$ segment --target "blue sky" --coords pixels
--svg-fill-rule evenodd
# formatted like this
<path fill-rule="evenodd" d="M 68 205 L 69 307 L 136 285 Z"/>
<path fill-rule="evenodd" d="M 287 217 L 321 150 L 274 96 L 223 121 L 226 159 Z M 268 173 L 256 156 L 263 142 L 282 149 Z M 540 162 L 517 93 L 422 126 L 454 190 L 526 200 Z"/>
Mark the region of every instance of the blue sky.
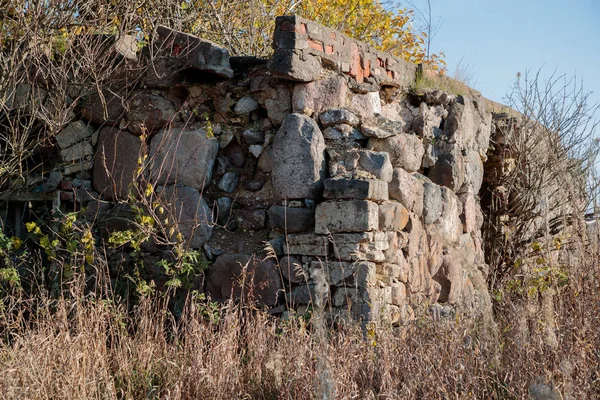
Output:
<path fill-rule="evenodd" d="M 515 81 L 516 74 L 527 70 L 536 71 L 541 67 L 547 76 L 555 70 L 558 74 L 577 75 L 577 79 L 583 79 L 584 90 L 595 92 L 590 98 L 595 102 L 600 102 L 600 0 L 504 0 L 500 1 L 482 0 L 432 0 L 432 15 L 443 17 L 443 24 L 433 40 L 432 49 L 445 51 L 450 76 L 461 59 L 473 70 L 474 79 L 473 86 L 485 96 L 501 103 Z M 414 0 L 413 4 L 424 9 L 426 0 Z"/>

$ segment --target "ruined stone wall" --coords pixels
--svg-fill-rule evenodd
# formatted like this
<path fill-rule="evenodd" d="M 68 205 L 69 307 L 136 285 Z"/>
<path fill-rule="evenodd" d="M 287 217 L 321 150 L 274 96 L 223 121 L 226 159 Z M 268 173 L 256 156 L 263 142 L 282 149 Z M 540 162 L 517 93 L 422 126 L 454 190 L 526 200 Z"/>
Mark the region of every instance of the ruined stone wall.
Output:
<path fill-rule="evenodd" d="M 160 26 L 158 49 L 141 82 L 132 87 L 113 89 L 83 102 L 75 119 L 56 136 L 56 161 L 41 178 L 42 191 L 55 199 L 55 206 L 65 209 L 83 208 L 98 237 L 136 225 L 128 199 L 138 199 L 166 233 L 166 238 L 143 245 L 147 267 L 171 256 L 170 240 L 183 239 L 189 247 L 202 251 L 211 265 L 196 287 L 218 301 L 243 293 L 238 280 L 244 270 L 254 280 L 253 297 L 276 313 L 305 309 L 321 299 L 333 316 L 403 323 L 428 308 L 445 316 L 457 310 L 475 315 L 490 311 L 481 230 L 483 219 L 479 198 L 493 118 L 482 99 L 458 97 L 439 91 L 411 94 L 407 88 L 415 80 L 416 66 L 382 53 L 330 29 L 296 17 L 280 17 L 274 36 L 275 53 L 271 59 L 229 58 L 226 48 Z M 126 252 L 115 253 L 111 263 L 116 269 L 128 260 Z M 148 277 L 163 285 L 165 277 L 157 269 Z"/>

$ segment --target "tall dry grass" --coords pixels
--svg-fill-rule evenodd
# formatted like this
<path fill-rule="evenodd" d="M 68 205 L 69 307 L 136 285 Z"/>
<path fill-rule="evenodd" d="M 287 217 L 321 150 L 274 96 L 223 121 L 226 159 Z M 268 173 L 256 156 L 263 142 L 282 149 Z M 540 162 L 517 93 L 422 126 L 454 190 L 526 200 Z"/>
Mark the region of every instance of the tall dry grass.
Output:
<path fill-rule="evenodd" d="M 251 307 L 231 303 L 220 306 L 188 298 L 178 318 L 170 310 L 170 296 L 144 298 L 129 310 L 107 297 L 108 293 L 84 294 L 80 280 L 60 298 L 40 300 L 14 295 L 4 299 L 5 308 L 0 315 L 0 399 L 272 399 L 279 398 L 302 399 L 324 398 L 355 399 L 495 399 L 549 398 L 594 399 L 600 397 L 600 266 L 597 253 L 588 253 L 577 270 L 573 270 L 568 285 L 547 290 L 538 296 L 530 297 L 507 293 L 496 305 L 497 336 L 477 321 L 455 317 L 436 320 L 427 315 L 420 316 L 412 325 L 395 329 L 383 327 L 366 331 L 358 324 L 328 321 L 324 333 L 315 332 L 315 325 L 309 316 L 297 316 L 283 320 Z"/>

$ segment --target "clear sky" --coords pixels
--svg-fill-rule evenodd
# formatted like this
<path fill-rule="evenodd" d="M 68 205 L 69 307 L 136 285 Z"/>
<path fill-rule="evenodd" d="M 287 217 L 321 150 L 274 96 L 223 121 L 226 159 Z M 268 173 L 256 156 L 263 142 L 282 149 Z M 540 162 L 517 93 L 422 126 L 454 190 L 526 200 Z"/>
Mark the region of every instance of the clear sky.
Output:
<path fill-rule="evenodd" d="M 432 0 L 432 15 L 443 17 L 443 22 L 431 45 L 434 50 L 442 49 L 445 53 L 450 77 L 461 59 L 473 70 L 474 82 L 473 87 L 492 100 L 502 102 L 515 80 L 516 74 L 527 70 L 536 71 L 541 67 L 547 75 L 556 70 L 558 74 L 577 75 L 578 79 L 582 78 L 585 91 L 594 91 L 591 98 L 595 102 L 600 102 L 600 0 L 503 0 L 499 1 L 485 0 Z M 426 0 L 414 0 L 413 4 L 425 10 Z M 408 6 L 404 0 L 401 5 Z"/>

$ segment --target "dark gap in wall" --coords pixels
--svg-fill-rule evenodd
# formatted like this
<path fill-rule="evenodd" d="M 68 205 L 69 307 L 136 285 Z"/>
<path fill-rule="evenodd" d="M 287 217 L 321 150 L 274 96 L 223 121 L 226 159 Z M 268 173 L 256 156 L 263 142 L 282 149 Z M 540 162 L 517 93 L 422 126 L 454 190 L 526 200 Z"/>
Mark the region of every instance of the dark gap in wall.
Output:
<path fill-rule="evenodd" d="M 225 81 L 226 79 L 213 74 L 202 71 L 199 71 L 195 69 L 189 68 L 180 72 L 182 78 L 186 83 L 191 84 L 216 84 Z"/>

